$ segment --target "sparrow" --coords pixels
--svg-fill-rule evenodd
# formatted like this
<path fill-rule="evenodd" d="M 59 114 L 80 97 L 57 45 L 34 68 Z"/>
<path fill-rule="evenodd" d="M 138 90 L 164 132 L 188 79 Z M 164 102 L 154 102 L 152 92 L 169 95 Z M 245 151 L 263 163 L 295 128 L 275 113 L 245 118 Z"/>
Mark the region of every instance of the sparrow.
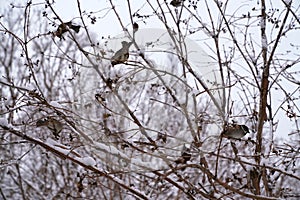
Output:
<path fill-rule="evenodd" d="M 191 159 L 192 155 L 190 152 L 190 148 L 188 148 L 185 146 L 184 145 L 181 153 L 181 156 L 176 160 L 175 161 L 176 164 L 186 164 L 188 160 L 189 161 Z"/>
<path fill-rule="evenodd" d="M 229 138 L 237 139 L 241 139 L 243 137 L 248 133 L 249 133 L 249 128 L 245 125 L 231 124 L 233 125 L 226 126 L 224 130 L 221 134 L 221 136 Z"/>
<path fill-rule="evenodd" d="M 136 33 L 138 31 L 139 27 L 139 26 L 136 22 L 134 23 L 133 24 L 133 33 Z"/>
<path fill-rule="evenodd" d="M 171 5 L 175 7 L 177 7 L 181 6 L 182 2 L 183 4 L 183 0 L 173 0 L 170 2 L 170 6 Z"/>
<path fill-rule="evenodd" d="M 112 55 L 111 62 L 112 66 L 119 64 L 121 64 L 125 62 L 129 57 L 129 49 L 133 42 L 122 41 L 121 44 L 122 42 L 122 48 L 115 53 L 113 57 Z"/>
<path fill-rule="evenodd" d="M 49 117 L 46 117 L 48 118 L 38 120 L 36 123 L 36 126 L 39 127 L 43 126 L 47 126 L 48 129 L 51 130 L 56 139 L 60 138 L 59 137 L 59 133 L 62 131 L 63 125 L 61 122 L 53 118 Z"/>
<path fill-rule="evenodd" d="M 53 33 L 54 35 L 55 36 L 56 36 L 61 39 L 63 38 L 64 39 L 62 35 L 69 30 L 68 29 L 68 28 L 73 30 L 77 33 L 78 33 L 81 26 L 77 25 L 73 25 L 71 21 L 69 22 L 63 23 L 58 26 L 57 30 Z"/>
<path fill-rule="evenodd" d="M 102 94 L 97 94 L 99 93 L 95 94 L 95 97 L 96 101 L 100 103 L 101 104 L 105 102 L 107 100 L 102 96 L 100 95 Z"/>

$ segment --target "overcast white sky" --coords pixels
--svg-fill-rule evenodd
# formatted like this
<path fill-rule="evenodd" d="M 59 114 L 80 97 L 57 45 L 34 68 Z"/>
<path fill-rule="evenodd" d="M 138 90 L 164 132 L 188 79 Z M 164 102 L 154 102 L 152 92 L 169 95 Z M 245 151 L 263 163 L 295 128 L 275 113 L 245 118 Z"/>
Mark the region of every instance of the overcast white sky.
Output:
<path fill-rule="evenodd" d="M 96 33 L 100 38 L 102 37 L 113 36 L 122 33 L 122 29 L 115 15 L 112 10 L 110 10 L 109 2 L 102 0 L 86 0 L 81 2 L 81 9 L 90 12 L 99 12 L 95 15 L 104 17 L 96 20 L 102 21 L 93 25 L 88 23 L 88 29 Z M 56 0 L 55 9 L 58 14 L 65 22 L 79 16 L 78 6 L 76 0 Z M 227 6 L 234 11 L 236 16 L 239 16 L 251 7 L 256 6 L 258 9 L 257 0 L 246 0 L 237 5 L 233 1 L 228 1 L 233 4 Z M 125 25 L 131 30 L 131 26 L 128 11 L 127 1 L 115 1 L 116 8 Z M 288 34 L 284 45 L 281 45 L 280 52 L 285 52 L 291 48 L 291 44 L 296 44 L 300 45 L 300 40 L 296 31 L 295 31 Z M 160 28 L 164 26 L 154 16 L 152 20 L 147 20 L 147 24 L 138 21 L 141 28 Z M 145 6 L 143 7 L 144 1 L 132 1 L 132 13 L 138 9 L 141 9 L 141 13 L 146 14 L 152 14 L 152 11 Z M 290 130 L 292 122 L 286 121 L 280 123 L 277 131 L 282 136 L 286 136 L 286 133 Z M 205 51 L 209 51 L 209 47 L 205 45 L 203 40 L 199 38 L 193 38 L 193 35 L 191 39 L 197 42 Z M 273 103 L 279 104 L 285 98 L 273 92 Z M 282 4 L 281 0 L 272 1 L 272 8 L 281 8 L 283 4 Z M 1 10 L 9 5 L 10 2 L 17 2 L 13 1 L 0 0 L 1 4 Z M 293 6 L 299 9 L 300 1 L 294 1 Z M 259 37 L 259 33 L 253 33 L 252 37 Z M 293 92 L 294 85 L 290 85 L 290 88 Z M 274 33 L 270 30 L 268 37 Z M 43 2 L 45 1 L 33 1 L 34 3 Z M 75 19 L 76 22 L 80 23 L 80 19 Z M 279 118 L 283 117 L 283 113 L 277 117 Z M 214 6 L 210 9 L 214 12 Z M 203 32 L 203 38 L 207 38 Z M 290 56 L 298 56 L 296 53 Z M 18 1 L 22 3 L 27 1 Z M 205 19 L 205 14 L 202 15 Z M 206 19 L 209 23 L 209 18 Z M 199 37 L 198 33 L 197 37 Z"/>

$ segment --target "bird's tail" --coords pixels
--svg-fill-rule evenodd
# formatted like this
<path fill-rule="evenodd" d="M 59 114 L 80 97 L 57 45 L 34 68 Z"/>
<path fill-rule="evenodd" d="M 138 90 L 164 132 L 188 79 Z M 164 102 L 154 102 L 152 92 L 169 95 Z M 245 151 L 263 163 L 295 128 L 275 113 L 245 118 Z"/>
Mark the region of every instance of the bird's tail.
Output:
<path fill-rule="evenodd" d="M 78 25 L 71 25 L 70 28 L 73 29 L 77 34 L 79 32 L 80 26 Z"/>

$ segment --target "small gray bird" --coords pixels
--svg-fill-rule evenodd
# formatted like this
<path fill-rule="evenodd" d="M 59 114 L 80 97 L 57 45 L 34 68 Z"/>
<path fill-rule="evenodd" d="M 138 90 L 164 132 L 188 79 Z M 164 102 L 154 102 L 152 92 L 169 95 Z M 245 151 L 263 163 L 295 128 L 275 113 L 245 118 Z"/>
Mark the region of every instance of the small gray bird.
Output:
<path fill-rule="evenodd" d="M 190 151 L 190 148 L 189 148 L 184 145 L 182 150 L 181 153 L 181 157 L 180 157 L 176 160 L 175 161 L 176 164 L 186 164 L 188 160 L 189 161 L 191 159 L 192 155 Z"/>
<path fill-rule="evenodd" d="M 177 7 L 181 6 L 184 0 L 172 0 L 170 3 L 170 5 L 175 6 L 173 7 Z"/>
<path fill-rule="evenodd" d="M 133 42 L 122 41 L 121 44 L 122 42 L 122 48 L 116 52 L 112 58 L 111 57 L 111 62 L 112 66 L 119 64 L 121 64 L 125 62 L 129 57 L 129 49 Z"/>
<path fill-rule="evenodd" d="M 64 39 L 63 34 L 68 31 L 68 27 L 69 28 L 73 30 L 77 33 L 79 32 L 81 26 L 79 25 L 74 25 L 71 20 L 70 22 L 66 22 L 59 25 L 57 30 L 53 33 L 55 37 L 56 36 L 60 38 L 60 39 Z"/>
<path fill-rule="evenodd" d="M 138 31 L 139 27 L 139 26 L 136 22 L 134 23 L 133 24 L 133 33 L 136 33 Z"/>
<path fill-rule="evenodd" d="M 48 118 L 38 120 L 36 123 L 37 128 L 38 127 L 43 126 L 47 126 L 48 129 L 51 130 L 56 139 L 60 138 L 59 137 L 59 133 L 62 131 L 63 127 L 63 124 L 59 121 L 53 118 L 49 117 L 46 117 Z"/>
<path fill-rule="evenodd" d="M 95 97 L 96 101 L 100 103 L 101 104 L 102 104 L 107 100 L 102 96 L 100 95 L 102 94 L 97 94 L 99 93 L 95 94 Z"/>
<path fill-rule="evenodd" d="M 237 139 L 241 139 L 243 137 L 248 133 L 249 133 L 249 128 L 245 125 L 231 124 L 233 125 L 226 126 L 224 131 L 221 134 L 221 136 L 229 138 Z"/>

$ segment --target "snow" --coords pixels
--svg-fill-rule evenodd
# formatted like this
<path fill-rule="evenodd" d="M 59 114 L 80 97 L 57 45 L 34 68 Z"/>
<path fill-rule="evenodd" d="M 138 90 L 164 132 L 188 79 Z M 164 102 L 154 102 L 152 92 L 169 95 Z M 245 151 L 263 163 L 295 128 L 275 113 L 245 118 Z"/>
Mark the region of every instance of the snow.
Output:
<path fill-rule="evenodd" d="M 116 176 L 113 177 L 113 178 L 115 182 L 116 182 L 123 185 L 127 185 L 129 183 L 123 182 L 125 181 L 121 179 Z M 141 194 L 142 194 L 147 197 L 147 194 L 145 193 L 146 191 L 139 190 L 138 188 L 134 188 L 134 190 Z M 150 197 L 146 199 L 152 199 Z M 131 199 L 133 198 L 128 198 Z"/>
<path fill-rule="evenodd" d="M 197 95 L 201 92 L 197 89 L 193 88 L 192 90 L 192 94 Z"/>
<path fill-rule="evenodd" d="M 133 170 L 141 170 L 143 171 L 148 170 L 152 171 L 153 170 L 158 170 L 162 169 L 161 162 L 160 163 L 157 159 L 157 162 L 154 161 L 155 159 L 154 160 L 153 158 L 153 162 L 150 162 L 144 161 L 138 158 L 131 158 L 131 162 L 132 166 L 131 166 Z"/>
<path fill-rule="evenodd" d="M 249 172 L 255 169 L 255 167 L 251 165 L 244 165 L 246 169 L 247 172 Z M 242 159 L 242 161 L 243 161 L 243 160 Z"/>
<path fill-rule="evenodd" d="M 115 147 L 110 145 L 109 146 L 98 142 L 95 142 L 95 148 L 99 150 L 104 151 L 104 152 L 109 153 L 114 155 L 118 155 L 127 160 L 129 160 L 129 159 L 126 154 L 125 154 L 120 151 Z"/>
<path fill-rule="evenodd" d="M 75 151 L 71 149 L 71 147 L 63 145 L 64 144 L 59 143 L 56 141 L 50 138 L 47 138 L 46 142 L 44 142 L 52 148 L 66 155 L 70 155 L 72 153 L 73 153 L 72 155 L 74 155 L 75 154 L 77 157 L 81 155 Z"/>
<path fill-rule="evenodd" d="M 272 166 L 272 162 L 271 162 L 270 158 L 265 158 L 263 155 L 261 158 L 261 165 L 268 166 Z"/>
<path fill-rule="evenodd" d="M 58 145 L 62 145 L 63 147 L 63 145 L 54 140 L 50 138 L 47 138 L 46 142 L 44 142 L 50 146 Z"/>
<path fill-rule="evenodd" d="M 65 108 L 63 106 L 56 101 L 51 101 L 50 104 L 51 105 L 54 107 L 59 108 Z"/>
<path fill-rule="evenodd" d="M 293 0 L 283 0 L 286 4 L 290 5 L 292 1 Z"/>
<path fill-rule="evenodd" d="M 268 44 L 266 36 L 261 38 L 263 39 L 261 40 L 262 44 L 262 48 L 267 48 Z"/>
<path fill-rule="evenodd" d="M 266 28 L 266 24 L 264 18 L 261 17 L 260 26 L 262 28 Z"/>
<path fill-rule="evenodd" d="M 194 71 L 195 75 L 199 80 L 203 80 L 203 78 L 202 73 L 201 75 L 198 71 Z"/>
<path fill-rule="evenodd" d="M 46 141 L 46 145 L 47 143 L 52 148 L 66 155 L 70 155 L 71 151 L 79 155 L 79 153 L 77 153 L 69 147 L 62 144 L 50 138 L 49 137 Z M 91 157 L 87 157 L 79 158 L 81 157 L 76 157 L 76 160 L 82 163 L 83 163 L 88 166 L 94 166 L 96 165 L 96 161 Z"/>
<path fill-rule="evenodd" d="M 10 126 L 9 125 L 8 122 L 6 118 L 0 118 L 0 125 L 6 127 Z"/>
<path fill-rule="evenodd" d="M 14 127 L 9 123 L 8 122 L 6 118 L 2 117 L 0 117 L 0 126 L 10 128 L 14 128 L 15 131 L 20 131 L 18 128 Z"/>
<path fill-rule="evenodd" d="M 70 125 L 71 130 L 81 136 L 86 140 L 90 142 L 91 143 L 93 143 L 93 140 L 89 138 L 86 134 L 79 130 L 77 130 L 71 126 Z"/>
<path fill-rule="evenodd" d="M 84 157 L 82 158 L 77 158 L 78 161 L 83 163 L 88 166 L 95 166 L 96 165 L 96 161 L 91 157 Z"/>

